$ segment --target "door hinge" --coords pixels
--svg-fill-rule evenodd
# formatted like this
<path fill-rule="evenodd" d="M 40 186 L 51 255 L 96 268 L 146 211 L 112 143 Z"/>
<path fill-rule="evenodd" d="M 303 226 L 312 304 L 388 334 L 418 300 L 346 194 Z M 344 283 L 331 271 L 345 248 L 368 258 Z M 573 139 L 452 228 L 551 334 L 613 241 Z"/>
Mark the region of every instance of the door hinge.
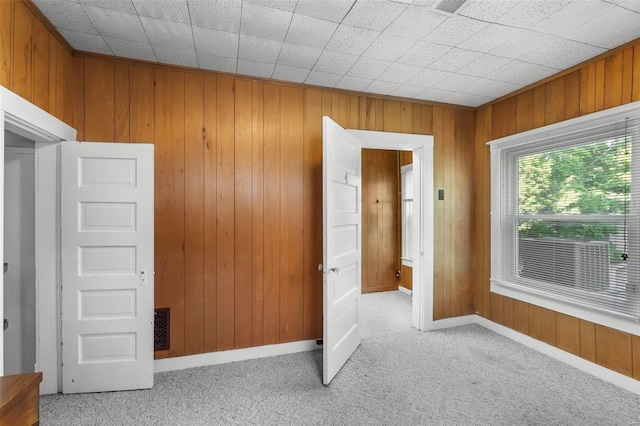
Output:
<path fill-rule="evenodd" d="M 4 325 L 3 323 L 4 330 L 8 329 L 9 325 L 8 319 L 4 319 Z"/>

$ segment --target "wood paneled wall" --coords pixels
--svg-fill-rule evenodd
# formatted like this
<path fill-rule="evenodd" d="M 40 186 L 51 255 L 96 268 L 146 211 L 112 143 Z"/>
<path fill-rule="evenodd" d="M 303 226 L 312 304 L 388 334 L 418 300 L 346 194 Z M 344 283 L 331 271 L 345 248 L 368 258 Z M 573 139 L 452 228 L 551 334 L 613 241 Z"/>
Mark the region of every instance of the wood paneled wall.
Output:
<path fill-rule="evenodd" d="M 0 84 L 60 119 L 73 126 L 73 60 L 71 52 L 46 26 L 37 14 L 23 1 L 0 1 Z"/>
<path fill-rule="evenodd" d="M 498 138 L 635 101 L 640 100 L 640 41 L 634 46 L 627 46 L 571 72 L 479 110 L 476 119 L 475 177 L 475 234 L 473 250 L 476 254 L 475 263 L 476 276 L 474 304 L 476 312 L 487 318 L 588 360 L 626 375 L 640 379 L 640 336 L 622 332 L 537 306 L 489 292 L 490 258 L 490 166 L 489 149 L 485 142 Z"/>
<path fill-rule="evenodd" d="M 362 149 L 362 293 L 382 291 L 397 290 L 399 282 L 396 275 L 400 268 L 399 195 L 399 151 L 370 149 Z"/>
<path fill-rule="evenodd" d="M 438 318 L 473 313 L 472 263 L 469 250 L 472 239 L 472 215 L 472 184 L 475 114 L 473 110 L 396 101 L 218 75 L 213 73 L 175 69 L 84 54 L 75 60 L 84 91 L 77 98 L 75 106 L 83 115 L 76 123 L 81 141 L 153 142 L 156 147 L 156 302 L 156 307 L 171 307 L 171 350 L 156 353 L 157 357 L 169 357 L 322 337 L 322 273 L 317 270 L 322 260 L 322 115 L 328 115 L 344 127 L 435 135 L 435 174 L 439 187 L 447 189 L 447 199 L 436 204 L 437 232 L 435 244 Z"/>

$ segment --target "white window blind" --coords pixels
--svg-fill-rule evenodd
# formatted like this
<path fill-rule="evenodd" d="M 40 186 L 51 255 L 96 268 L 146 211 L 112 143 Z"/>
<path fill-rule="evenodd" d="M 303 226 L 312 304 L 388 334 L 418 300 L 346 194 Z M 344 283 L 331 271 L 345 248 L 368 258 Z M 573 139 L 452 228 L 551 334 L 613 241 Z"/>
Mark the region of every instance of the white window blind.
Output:
<path fill-rule="evenodd" d="M 412 229 L 413 219 L 413 169 L 412 165 L 406 165 L 401 167 L 401 188 L 402 210 L 402 254 L 401 256 L 404 263 L 412 264 L 413 258 L 412 248 L 413 246 L 413 233 Z"/>
<path fill-rule="evenodd" d="M 526 142 L 492 148 L 492 175 L 499 178 L 493 183 L 492 197 L 500 197 L 492 203 L 492 280 L 508 287 L 516 288 L 568 303 L 635 320 L 640 319 L 640 122 L 639 118 L 617 117 L 610 122 L 594 126 L 586 125 L 563 134 L 557 131 L 551 136 L 543 134 Z"/>

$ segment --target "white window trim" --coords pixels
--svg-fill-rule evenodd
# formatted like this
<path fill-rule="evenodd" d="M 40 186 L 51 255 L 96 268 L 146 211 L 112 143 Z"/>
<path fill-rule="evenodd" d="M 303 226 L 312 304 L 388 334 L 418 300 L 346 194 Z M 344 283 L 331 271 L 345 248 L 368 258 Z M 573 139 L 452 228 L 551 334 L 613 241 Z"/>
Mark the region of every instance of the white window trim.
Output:
<path fill-rule="evenodd" d="M 401 217 L 402 235 L 404 235 L 404 228 L 405 224 L 404 217 L 405 216 L 404 209 L 404 201 L 409 201 L 409 200 L 413 202 L 413 197 L 409 199 L 404 198 L 404 194 L 401 194 Z M 413 171 L 413 164 L 406 164 L 408 165 L 401 166 L 400 170 L 401 174 L 401 183 L 404 182 L 405 177 L 407 172 Z M 413 258 L 407 258 L 402 256 L 403 253 L 401 253 L 401 261 L 403 266 L 413 267 Z M 403 242 L 401 251 L 404 251 L 404 240 Z"/>
<path fill-rule="evenodd" d="M 560 300 L 552 296 L 538 292 L 534 289 L 507 286 L 494 278 L 500 268 L 500 224 L 502 220 L 500 205 L 500 190 L 502 186 L 502 171 L 500 167 L 501 150 L 530 143 L 544 139 L 583 131 L 628 118 L 640 118 L 640 101 L 531 130 L 491 141 L 488 144 L 491 150 L 491 276 L 490 291 L 494 293 L 509 297 L 609 327 L 640 336 L 640 321 L 607 313 L 598 309 L 581 306 Z"/>

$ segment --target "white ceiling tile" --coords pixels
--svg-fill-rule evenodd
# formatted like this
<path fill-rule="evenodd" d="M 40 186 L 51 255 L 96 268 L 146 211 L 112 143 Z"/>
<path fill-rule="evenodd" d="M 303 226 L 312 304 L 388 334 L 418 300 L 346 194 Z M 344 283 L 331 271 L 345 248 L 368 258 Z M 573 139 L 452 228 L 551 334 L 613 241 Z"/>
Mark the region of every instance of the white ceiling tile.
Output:
<path fill-rule="evenodd" d="M 370 85 L 366 87 L 365 91 L 368 93 L 381 94 L 385 95 L 389 95 L 395 91 L 400 87 L 400 84 L 396 83 L 380 81 L 375 79 Z"/>
<path fill-rule="evenodd" d="M 323 72 L 312 70 L 307 77 L 305 81 L 306 84 L 322 86 L 327 87 L 334 87 L 338 82 L 341 79 L 342 75 L 338 74 Z"/>
<path fill-rule="evenodd" d="M 403 84 L 394 91 L 392 95 L 400 97 L 410 98 L 414 98 L 425 90 L 425 88 L 421 86 L 416 86 L 408 84 Z"/>
<path fill-rule="evenodd" d="M 110 48 L 114 55 L 129 58 L 157 62 L 157 58 L 150 43 L 142 43 L 114 38 L 104 37 L 104 39 Z"/>
<path fill-rule="evenodd" d="M 445 71 L 450 71 L 454 72 L 468 65 L 478 59 L 483 55 L 482 53 L 456 48 L 454 47 L 444 55 L 429 65 L 430 68 Z"/>
<path fill-rule="evenodd" d="M 325 50 L 321 55 L 314 67 L 314 70 L 319 71 L 332 73 L 345 74 L 355 63 L 359 58 L 358 56 L 345 54 L 337 52 L 333 52 Z"/>
<path fill-rule="evenodd" d="M 446 98 L 446 102 L 451 104 L 467 106 L 472 107 L 477 107 L 485 104 L 491 102 L 494 98 L 490 97 L 486 97 L 480 96 L 457 92 L 450 92 Z"/>
<path fill-rule="evenodd" d="M 592 58 L 606 51 L 605 49 L 590 45 L 570 40 L 560 38 L 556 38 L 556 42 L 551 45 L 546 45 L 542 44 L 518 58 L 523 61 L 548 66 L 553 65 L 557 70 L 569 68 L 588 59 Z"/>
<path fill-rule="evenodd" d="M 499 57 L 488 54 L 484 54 L 479 58 L 468 65 L 458 70 L 459 73 L 476 76 L 485 76 L 495 70 L 509 63 L 511 59 Z"/>
<path fill-rule="evenodd" d="M 353 66 L 347 73 L 347 75 L 360 78 L 371 79 L 375 79 L 381 75 L 392 63 L 388 61 L 382 61 L 377 59 L 371 58 L 361 57 Z"/>
<path fill-rule="evenodd" d="M 451 74 L 437 84 L 437 88 L 444 90 L 453 91 L 458 91 L 463 90 L 463 88 L 469 85 L 474 83 L 478 78 L 474 76 L 470 76 L 459 74 Z"/>
<path fill-rule="evenodd" d="M 483 97 L 488 97 L 495 99 L 505 94 L 513 92 L 521 88 L 523 86 L 505 82 L 482 78 L 478 78 L 477 80 L 463 88 L 460 92 Z"/>
<path fill-rule="evenodd" d="M 242 16 L 240 29 L 240 33 L 246 35 L 280 41 L 284 40 L 292 18 L 292 13 L 285 11 L 273 9 L 249 3 L 244 3 L 242 7 Z"/>
<path fill-rule="evenodd" d="M 419 41 L 410 49 L 398 59 L 398 62 L 410 65 L 425 67 L 428 66 L 451 50 L 451 47 L 427 42 Z"/>
<path fill-rule="evenodd" d="M 486 75 L 486 77 L 491 79 L 515 84 L 524 85 L 530 84 L 554 74 L 558 72 L 558 70 L 540 65 L 515 60 L 513 60 L 505 65 Z"/>
<path fill-rule="evenodd" d="M 110 10 L 123 12 L 133 14 L 137 13 L 131 0 L 76 0 L 81 4 L 88 5 L 105 8 Z"/>
<path fill-rule="evenodd" d="M 61 29 L 60 32 L 73 48 L 77 50 L 110 55 L 114 54 L 112 52 L 102 37 L 103 36 L 92 34 L 82 33 L 69 30 Z"/>
<path fill-rule="evenodd" d="M 293 12 L 296 8 L 297 0 L 244 0 L 245 3 L 251 3 L 265 7 L 281 10 L 289 12 Z"/>
<path fill-rule="evenodd" d="M 451 46 L 455 46 L 464 41 L 470 38 L 488 26 L 489 22 L 480 21 L 457 15 L 449 18 L 434 30 L 422 39 L 428 42 Z"/>
<path fill-rule="evenodd" d="M 228 57 L 232 58 L 237 57 L 239 45 L 239 35 L 236 33 L 229 33 L 206 28 L 197 27 L 193 27 L 193 34 L 196 50 L 199 57 L 204 54 L 208 54 L 216 56 Z"/>
<path fill-rule="evenodd" d="M 495 48 L 513 38 L 524 30 L 521 29 L 494 24 L 492 24 L 477 33 L 472 37 L 460 43 L 458 47 L 469 50 L 472 50 L 484 53 L 488 53 Z"/>
<path fill-rule="evenodd" d="M 220 31 L 233 32 L 239 32 L 240 27 L 241 5 L 241 1 L 217 1 L 213 2 L 209 0 L 189 0 L 188 2 L 190 15 L 192 24 L 201 27 L 215 29 Z"/>
<path fill-rule="evenodd" d="M 640 35 L 640 13 L 630 11 L 620 7 L 616 7 L 609 10 L 601 15 L 569 32 L 568 37 L 572 39 L 596 46 L 611 49 L 630 41 L 637 39 Z M 609 30 L 613 27 L 617 28 L 615 32 Z"/>
<path fill-rule="evenodd" d="M 447 102 L 447 99 L 451 94 L 453 92 L 441 90 L 436 88 L 428 88 L 417 96 L 418 99 L 420 99 L 437 102 Z"/>
<path fill-rule="evenodd" d="M 340 25 L 335 32 L 326 47 L 327 50 L 355 55 L 361 55 L 374 41 L 380 34 L 380 32 L 347 25 Z"/>
<path fill-rule="evenodd" d="M 408 6 L 404 4 L 385 1 L 357 1 L 343 20 L 343 24 L 365 28 L 378 31 L 381 31 L 391 24 Z"/>
<path fill-rule="evenodd" d="M 274 64 L 277 62 L 279 54 L 283 44 L 284 43 L 272 40 L 253 37 L 245 35 L 240 35 L 238 58 L 255 62 L 269 63 Z"/>
<path fill-rule="evenodd" d="M 397 60 L 406 52 L 416 44 L 416 41 L 404 38 L 400 38 L 386 35 L 383 33 L 378 37 L 364 53 L 363 56 L 393 62 Z"/>
<path fill-rule="evenodd" d="M 515 6 L 518 2 L 511 0 L 492 0 L 490 1 L 468 1 L 457 11 L 458 15 L 467 17 L 483 21 L 492 22 L 501 16 Z"/>
<path fill-rule="evenodd" d="M 186 24 L 160 20 L 153 18 L 141 16 L 140 18 L 147 36 L 152 45 L 156 46 L 171 47 L 177 49 L 183 48 L 188 49 L 193 48 L 193 38 L 191 26 Z"/>
<path fill-rule="evenodd" d="M 355 0 L 302 0 L 297 3 L 295 13 L 301 14 L 338 23 L 340 23 L 350 9 Z"/>
<path fill-rule="evenodd" d="M 491 50 L 491 54 L 502 57 L 516 59 L 521 57 L 531 51 L 536 50 L 551 50 L 556 43 L 562 39 L 552 36 L 542 34 L 528 30 L 524 30 L 517 35 Z"/>
<path fill-rule="evenodd" d="M 277 63 L 280 65 L 299 68 L 310 69 L 314 66 L 321 54 L 322 50 L 284 43 Z"/>
<path fill-rule="evenodd" d="M 281 65 L 276 65 L 275 69 L 273 73 L 272 78 L 280 80 L 300 83 L 304 82 L 310 71 L 309 69 L 305 69 L 285 66 Z"/>
<path fill-rule="evenodd" d="M 545 19 L 532 26 L 531 29 L 538 32 L 565 37 L 582 24 L 598 17 L 602 15 L 615 6 L 614 4 L 600 1 L 590 0 L 582 0 L 580 1 L 575 1 L 560 9 Z"/>
<path fill-rule="evenodd" d="M 637 0 L 609 0 L 613 3 L 614 3 L 619 6 L 640 13 L 640 2 Z"/>
<path fill-rule="evenodd" d="M 361 91 L 365 89 L 373 80 L 369 79 L 354 77 L 346 75 L 337 83 L 335 87 L 342 89 L 356 91 Z"/>
<path fill-rule="evenodd" d="M 506 25 L 522 28 L 528 28 L 547 18 L 557 11 L 572 2 L 569 0 L 555 0 L 535 1 L 527 0 L 517 2 L 514 6 L 496 19 L 496 22 Z"/>
<path fill-rule="evenodd" d="M 450 75 L 452 73 L 442 71 L 425 68 L 414 77 L 408 81 L 409 84 L 418 86 L 427 87 L 432 87 L 436 85 Z"/>
<path fill-rule="evenodd" d="M 274 70 L 275 65 L 270 63 L 255 62 L 242 59 L 238 59 L 237 70 L 238 74 L 258 77 L 267 78 L 271 78 Z"/>
<path fill-rule="evenodd" d="M 51 22 L 57 29 L 61 30 L 65 29 L 81 33 L 87 33 L 98 34 L 97 30 L 89 18 L 80 4 L 71 1 L 55 0 L 36 0 L 35 4 Z"/>
<path fill-rule="evenodd" d="M 286 43 L 305 46 L 315 48 L 323 49 L 329 41 L 334 33 L 338 24 L 329 21 L 298 14 L 294 14 L 293 18 L 285 39 Z"/>
<path fill-rule="evenodd" d="M 163 46 L 156 46 L 154 50 L 159 62 L 164 63 L 197 68 L 198 64 L 196 53 L 193 47 L 188 48 L 184 47 L 179 48 Z"/>
<path fill-rule="evenodd" d="M 151 17 L 164 20 L 185 23 L 191 23 L 187 1 L 188 0 L 163 0 L 160 2 L 145 0 L 133 0 L 134 5 L 136 10 L 139 15 Z"/>
<path fill-rule="evenodd" d="M 84 10 L 89 18 L 94 24 L 99 33 L 105 37 L 118 38 L 129 41 L 144 42 L 148 42 L 148 40 L 139 17 L 136 15 L 90 6 L 84 6 Z"/>
<path fill-rule="evenodd" d="M 198 64 L 200 68 L 205 69 L 230 73 L 235 73 L 237 68 L 237 58 L 233 58 L 223 57 L 212 55 L 200 55 L 197 51 L 198 57 Z"/>
<path fill-rule="evenodd" d="M 403 13 L 384 30 L 385 34 L 401 37 L 415 39 L 420 39 L 434 30 L 448 18 L 444 15 L 433 12 L 427 8 L 415 6 L 410 6 Z"/>
<path fill-rule="evenodd" d="M 378 78 L 378 80 L 389 82 L 400 83 L 400 84 L 405 83 L 412 78 L 423 69 L 420 67 L 397 63 L 392 63 Z"/>

